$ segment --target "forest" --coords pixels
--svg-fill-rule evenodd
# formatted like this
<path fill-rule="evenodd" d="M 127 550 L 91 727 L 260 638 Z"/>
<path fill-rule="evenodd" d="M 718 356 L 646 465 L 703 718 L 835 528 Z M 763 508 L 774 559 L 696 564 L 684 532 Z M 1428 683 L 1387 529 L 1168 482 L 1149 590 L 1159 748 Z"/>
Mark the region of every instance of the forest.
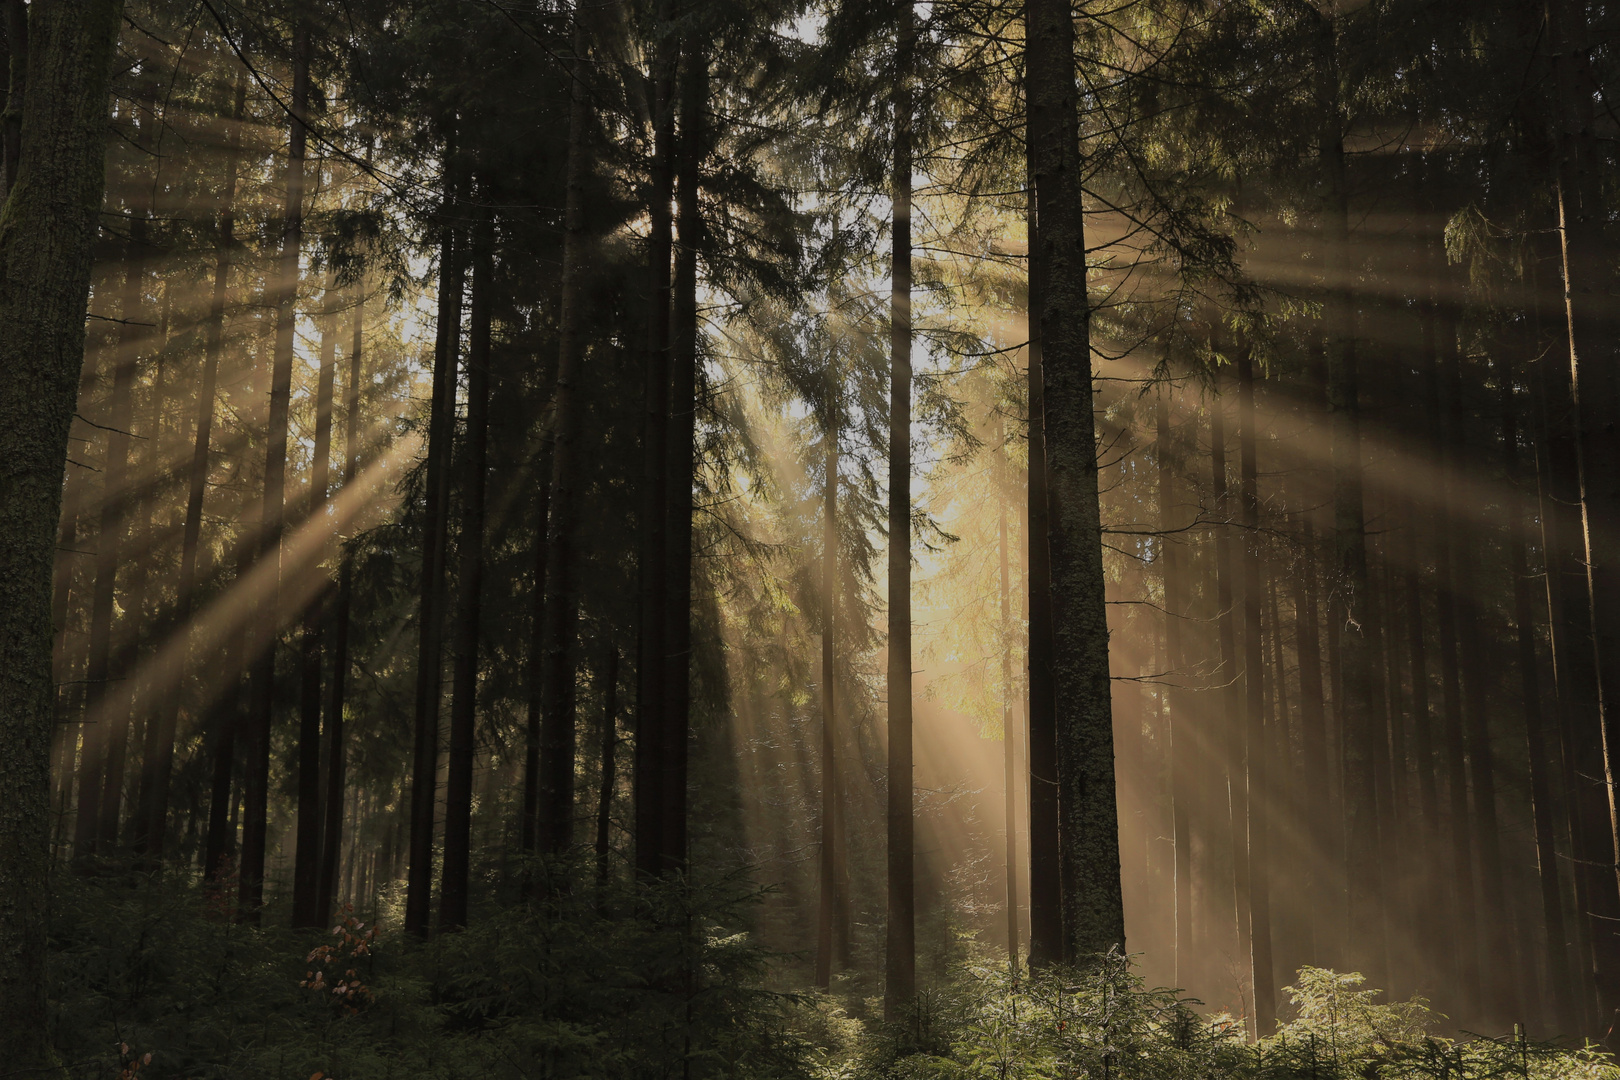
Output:
<path fill-rule="evenodd" d="M 1620 195 L 1620 4 L 1595 0 L 0 0 L 0 1079 L 442 1080 L 1620 1080 Z"/>

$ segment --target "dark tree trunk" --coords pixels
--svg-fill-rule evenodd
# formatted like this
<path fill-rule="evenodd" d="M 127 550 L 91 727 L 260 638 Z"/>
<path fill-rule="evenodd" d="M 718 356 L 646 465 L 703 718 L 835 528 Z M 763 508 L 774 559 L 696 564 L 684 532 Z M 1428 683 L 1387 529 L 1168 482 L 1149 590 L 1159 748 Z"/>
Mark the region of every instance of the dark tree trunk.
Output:
<path fill-rule="evenodd" d="M 450 457 L 455 417 L 456 372 L 460 350 L 464 268 L 456 231 L 458 203 L 455 131 L 451 130 L 445 142 L 445 188 L 441 213 L 438 318 L 428 435 L 421 575 L 419 587 L 419 633 L 414 709 L 414 731 L 409 820 L 405 928 L 408 933 L 425 937 L 430 923 L 442 676 L 443 617 L 449 504 Z"/>
<path fill-rule="evenodd" d="M 1276 990 L 1273 973 L 1270 905 L 1270 841 L 1268 812 L 1271 794 L 1268 788 L 1268 735 L 1265 719 L 1266 688 L 1262 628 L 1262 580 L 1253 359 L 1251 348 L 1242 346 L 1236 362 L 1239 385 L 1240 501 L 1245 534 L 1243 556 L 1245 726 L 1244 737 L 1247 795 L 1247 840 L 1249 875 L 1248 908 L 1253 996 L 1256 1036 L 1263 1034 L 1276 1017 Z"/>
<path fill-rule="evenodd" d="M 284 521 L 285 476 L 297 298 L 303 231 L 304 163 L 307 132 L 304 120 L 309 100 L 309 25 L 300 19 L 294 25 L 290 132 L 281 252 L 275 285 L 277 312 L 271 384 L 259 558 L 272 564 L 272 587 L 259 608 L 263 640 L 252 663 L 250 717 L 248 722 L 240 887 L 240 917 L 257 924 L 262 903 L 267 827 L 271 726 L 274 707 L 275 652 L 280 628 L 280 552 Z"/>
<path fill-rule="evenodd" d="M 665 485 L 671 356 L 671 269 L 673 221 L 669 210 L 674 191 L 675 74 L 678 54 L 672 33 L 659 47 L 652 85 L 654 156 L 651 164 L 648 251 L 651 304 L 643 399 L 640 540 L 638 551 L 638 628 L 636 670 L 636 721 L 633 769 L 635 870 L 643 877 L 657 876 L 663 869 L 663 770 L 661 756 L 666 736 L 663 669 L 668 650 L 664 637 L 666 626 L 666 548 Z M 659 0 L 658 22 L 667 28 L 671 19 L 671 0 Z"/>
<path fill-rule="evenodd" d="M 343 714 L 349 665 L 349 641 L 353 591 L 353 555 L 346 545 L 340 556 L 338 587 L 330 624 L 332 669 L 328 689 L 324 735 L 326 763 L 321 859 L 317 889 L 316 912 L 323 923 L 332 916 L 336 899 L 339 859 L 342 843 L 347 761 Z M 354 484 L 359 474 L 361 450 L 360 402 L 366 285 L 363 273 L 353 288 L 352 333 L 345 384 L 343 487 Z M 352 886 L 347 895 L 356 896 Z"/>
<path fill-rule="evenodd" d="M 585 400 L 580 382 L 581 269 L 586 259 L 583 205 L 584 189 L 589 173 L 587 126 L 591 123 L 586 30 L 576 6 L 575 15 L 566 187 L 565 230 L 558 338 L 558 364 L 554 408 L 552 473 L 549 507 L 545 585 L 542 690 L 542 772 L 539 837 L 541 852 L 560 856 L 571 846 L 574 795 L 576 664 L 575 622 L 577 605 L 575 552 L 581 465 L 579 439 Z"/>
<path fill-rule="evenodd" d="M 1069 5 L 1055 0 L 1033 0 L 1028 6 L 1027 73 L 1033 171 L 1040 196 L 1041 332 L 1046 417 L 1046 437 L 1053 636 L 1052 669 L 1057 707 L 1060 867 L 1066 960 L 1079 965 L 1096 965 L 1110 952 L 1124 953 L 1125 935 L 1120 872 L 1107 626 L 1090 349 L 1090 320 L 1079 150 L 1074 25 Z"/>
<path fill-rule="evenodd" d="M 1019 970 L 1020 948 L 1019 891 L 1018 886 L 1017 799 L 1018 753 L 1015 721 L 1019 712 L 1016 702 L 1011 643 L 1013 639 L 1012 589 L 1007 497 L 1008 488 L 1006 450 L 1007 440 L 1002 420 L 998 413 L 993 474 L 998 508 L 998 564 L 999 578 L 1003 761 L 1004 861 L 1006 918 L 1009 970 L 1016 979 Z"/>
<path fill-rule="evenodd" d="M 1232 548 L 1232 521 L 1227 460 L 1226 403 L 1218 388 L 1209 401 L 1213 503 L 1215 508 L 1214 541 L 1217 618 L 1216 622 L 1220 656 L 1221 714 L 1214 743 L 1219 771 L 1215 781 L 1226 789 L 1224 848 L 1231 861 L 1231 905 L 1224 913 L 1232 919 L 1230 944 L 1235 956 L 1249 955 L 1248 912 L 1247 790 L 1242 758 L 1244 692 L 1239 670 L 1234 579 L 1237 567 Z"/>
<path fill-rule="evenodd" d="M 542 726 L 542 706 L 541 693 L 547 548 L 546 539 L 549 526 L 550 470 L 551 459 L 549 451 L 544 451 L 536 461 L 531 480 L 535 494 L 536 509 L 531 552 L 533 578 L 530 595 L 530 632 L 525 670 L 526 715 L 523 802 L 520 829 L 520 848 L 525 856 L 535 853 L 540 802 Z"/>
<path fill-rule="evenodd" d="M 912 222 L 911 209 L 913 100 L 910 74 L 915 41 L 912 8 L 902 5 L 897 26 L 893 102 L 895 124 L 892 169 L 889 440 L 888 445 L 887 666 L 885 688 L 888 715 L 887 782 L 887 919 L 886 923 L 884 1017 L 891 1022 L 898 1021 L 915 997 L 915 873 L 913 796 L 911 601 L 911 500 L 910 491 Z"/>
<path fill-rule="evenodd" d="M 603 709 L 600 751 L 600 776 L 594 845 L 596 884 L 598 890 L 605 888 L 610 876 L 611 834 L 611 811 L 617 780 L 617 690 L 619 655 L 617 648 L 610 648 L 602 677 Z"/>
<path fill-rule="evenodd" d="M 1335 888 L 1325 868 L 1339 861 L 1331 857 L 1335 847 L 1329 784 L 1329 765 L 1319 629 L 1318 576 L 1319 551 L 1310 510 L 1301 513 L 1300 551 L 1296 574 L 1292 575 L 1296 622 L 1296 648 L 1299 666 L 1302 784 L 1305 792 L 1303 830 L 1307 845 L 1305 892 L 1309 939 L 1307 955 L 1315 965 L 1325 963 Z"/>
<path fill-rule="evenodd" d="M 1354 304 L 1351 293 L 1351 259 L 1342 109 L 1339 99 L 1337 20 L 1329 15 L 1321 19 L 1321 125 L 1319 156 L 1325 178 L 1330 287 L 1327 296 L 1327 402 L 1329 411 L 1334 521 L 1336 619 L 1339 623 L 1342 696 L 1335 699 L 1342 756 L 1348 947 L 1347 962 L 1376 985 L 1386 985 L 1388 970 L 1383 899 L 1382 851 L 1376 779 L 1384 695 L 1379 659 L 1382 633 L 1371 591 L 1368 568 L 1361 452 L 1361 413 Z"/>
<path fill-rule="evenodd" d="M 1442 695 L 1442 729 L 1449 812 L 1451 895 L 1446 906 L 1453 945 L 1451 982 L 1457 989 L 1466 1006 L 1476 992 L 1480 976 L 1473 870 L 1474 859 L 1469 817 L 1461 684 L 1457 655 L 1457 615 L 1452 572 L 1451 454 L 1444 438 L 1435 439 L 1440 471 L 1439 497 L 1435 509 L 1436 620 Z M 1441 355 L 1443 335 L 1455 336 L 1455 326 L 1439 317 L 1434 266 L 1433 240 L 1427 255 L 1429 269 L 1428 292 L 1423 299 L 1425 395 L 1426 414 L 1431 431 L 1440 432 L 1445 422 L 1441 399 L 1442 366 Z"/>
<path fill-rule="evenodd" d="M 327 617 L 325 581 L 304 610 L 300 649 L 300 713 L 298 755 L 297 807 L 292 924 L 296 927 L 316 927 L 324 924 L 327 912 L 320 907 L 321 844 L 324 831 L 320 762 L 321 756 L 322 675 Z M 321 320 L 321 344 L 317 380 L 315 431 L 310 473 L 308 516 L 313 523 L 323 511 L 329 494 L 332 422 L 338 330 L 335 313 L 340 294 L 330 270 L 324 300 L 326 310 Z"/>
<path fill-rule="evenodd" d="M 1027 666 L 1029 712 L 1027 738 L 1030 904 L 1030 966 L 1033 971 L 1059 963 L 1063 956 L 1059 862 L 1056 713 L 1052 671 L 1052 612 L 1045 441 L 1044 376 L 1040 341 L 1041 269 L 1039 258 L 1038 196 L 1033 171 L 1028 176 L 1029 191 L 1028 210 L 1028 466 L 1025 537 L 1026 541 L 1028 625 Z"/>
<path fill-rule="evenodd" d="M 1620 562 L 1612 554 L 1620 549 L 1620 427 L 1612 421 L 1619 404 L 1612 352 L 1604 322 L 1610 277 L 1603 225 L 1607 215 L 1600 195 L 1592 89 L 1594 84 L 1584 6 L 1569 0 L 1549 0 L 1547 7 L 1557 105 L 1557 188 L 1577 486 L 1585 544 L 1586 591 L 1603 780 L 1608 802 L 1605 861 L 1617 880 L 1602 885 L 1603 899 L 1592 899 L 1594 910 L 1614 911 L 1620 878 L 1620 800 L 1616 788 L 1616 759 L 1620 754 Z M 1609 1027 L 1620 1012 L 1620 973 L 1614 961 L 1620 950 L 1620 926 L 1612 921 L 1594 928 L 1601 1024 Z"/>
<path fill-rule="evenodd" d="M 830 985 L 834 958 L 834 912 L 838 905 L 837 812 L 839 789 L 835 681 L 839 541 L 836 512 L 839 463 L 839 399 L 837 371 L 830 369 L 824 419 L 824 460 L 821 661 L 820 675 L 822 724 L 821 741 L 820 846 L 818 854 L 819 897 L 818 901 L 815 985 L 825 991 Z"/>
<path fill-rule="evenodd" d="M 1574 1011 L 1573 985 L 1566 942 L 1563 901 L 1555 839 L 1557 830 L 1551 792 L 1553 767 L 1544 736 L 1546 721 L 1527 551 L 1529 514 L 1525 492 L 1532 477 L 1526 476 L 1521 460 L 1514 366 L 1505 353 L 1497 352 L 1496 375 L 1503 420 L 1502 439 L 1504 475 L 1507 482 L 1506 517 L 1510 577 L 1512 581 L 1517 653 L 1532 815 L 1545 934 L 1545 957 L 1554 1016 L 1562 1031 L 1581 1021 Z"/>
<path fill-rule="evenodd" d="M 0 539 L 0 578 L 6 590 L 0 609 L 0 957 L 0 1058 L 8 1071 L 49 1076 L 64 1071 L 52 1047 L 47 972 L 50 753 L 53 719 L 51 704 L 51 583 L 69 433 L 84 356 L 84 317 L 103 190 L 108 80 L 123 7 L 117 0 L 39 4 L 32 13 L 26 97 L 21 101 L 20 164 L 0 218 L 0 370 Z"/>
<path fill-rule="evenodd" d="M 7 87 L 4 111 L 0 113 L 0 162 L 3 166 L 3 193 L 8 196 L 17 179 L 21 161 L 22 141 L 22 123 L 29 67 L 28 14 L 25 0 L 3 0 L 4 31 L 6 41 Z"/>
<path fill-rule="evenodd" d="M 682 62 L 677 178 L 679 246 L 676 250 L 673 294 L 670 403 L 664 509 L 666 530 L 664 704 L 661 797 L 662 860 L 666 870 L 685 869 L 687 856 L 687 781 L 691 694 L 692 523 L 695 476 L 695 435 L 699 324 L 697 302 L 698 249 L 703 239 L 698 200 L 708 88 L 708 60 L 692 36 Z"/>
<path fill-rule="evenodd" d="M 1161 386 L 1155 405 L 1155 436 L 1159 526 L 1164 535 L 1160 538 L 1158 556 L 1163 588 L 1167 719 L 1164 737 L 1168 747 L 1172 837 L 1174 850 L 1174 889 L 1173 934 L 1176 986 L 1188 986 L 1193 963 L 1192 912 L 1193 896 L 1190 798 L 1196 779 L 1193 727 L 1187 690 L 1181 685 L 1187 674 L 1182 622 L 1187 615 L 1187 590 L 1183 574 L 1181 544 L 1170 532 L 1177 527 L 1175 468 L 1177 456 L 1170 423 L 1170 390 Z"/>
<path fill-rule="evenodd" d="M 482 581 L 484 572 L 486 470 L 491 371 L 491 317 L 493 278 L 492 224 L 485 209 L 477 222 L 472 251 L 472 288 L 467 365 L 466 429 L 458 545 L 459 564 L 453 616 L 452 665 L 452 693 L 446 782 L 443 859 L 438 926 L 441 931 L 463 928 L 467 920 L 478 679 Z"/>

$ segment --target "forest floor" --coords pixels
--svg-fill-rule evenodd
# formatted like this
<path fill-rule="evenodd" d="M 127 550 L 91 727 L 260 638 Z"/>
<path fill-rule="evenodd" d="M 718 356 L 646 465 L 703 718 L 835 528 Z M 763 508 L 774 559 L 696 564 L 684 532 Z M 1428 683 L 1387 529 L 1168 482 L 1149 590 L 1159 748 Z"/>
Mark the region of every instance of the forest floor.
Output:
<path fill-rule="evenodd" d="M 406 938 L 386 909 L 376 925 L 347 912 L 330 931 L 286 930 L 285 913 L 271 905 L 256 928 L 235 919 L 234 890 L 125 870 L 95 876 L 57 875 L 53 910 L 52 999 L 55 1044 L 73 1077 L 155 1080 L 183 1077 L 253 1080 L 382 1080 L 386 1078 L 681 1078 L 1032 1080 L 1409 1080 L 1620 1080 L 1620 1068 L 1607 1052 L 1511 1040 L 1454 1040 L 1431 1034 L 1437 1019 L 1422 1001 L 1385 1003 L 1355 975 L 1306 968 L 1290 991 L 1290 1019 L 1257 1043 L 1229 1016 L 1206 1016 L 1174 992 L 1146 989 L 1124 961 L 1098 973 L 1015 978 L 1004 963 L 968 962 L 925 991 L 904 1023 L 882 1024 L 835 995 L 772 989 L 778 959 L 759 949 L 745 928 L 757 892 L 737 877 L 704 885 L 557 888 L 544 900 L 489 904 L 467 929 L 421 941 Z"/>

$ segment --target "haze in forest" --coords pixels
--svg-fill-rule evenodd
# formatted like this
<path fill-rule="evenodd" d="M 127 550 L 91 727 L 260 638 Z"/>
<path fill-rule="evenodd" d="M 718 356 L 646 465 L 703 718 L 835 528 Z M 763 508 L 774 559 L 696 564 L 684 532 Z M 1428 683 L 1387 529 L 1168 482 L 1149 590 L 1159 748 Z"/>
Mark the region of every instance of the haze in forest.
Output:
<path fill-rule="evenodd" d="M 0 143 L 0 957 L 0 1070 L 101 1076 L 806 1076 L 1610 1077 L 1620 997 L 1620 728 L 1620 357 L 1613 344 L 1617 8 L 1600 0 L 940 0 L 928 4 L 706 0 L 277 0 L 0 0 L 6 71 Z"/>

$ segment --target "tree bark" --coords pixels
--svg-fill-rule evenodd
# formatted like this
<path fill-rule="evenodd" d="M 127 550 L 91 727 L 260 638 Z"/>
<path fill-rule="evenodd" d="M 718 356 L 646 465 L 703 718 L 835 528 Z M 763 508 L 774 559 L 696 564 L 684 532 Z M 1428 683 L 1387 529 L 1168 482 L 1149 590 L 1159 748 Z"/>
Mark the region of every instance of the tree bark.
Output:
<path fill-rule="evenodd" d="M 1244 732 L 1247 796 L 1247 839 L 1249 875 L 1248 908 L 1255 1031 L 1258 1038 L 1276 1018 L 1276 987 L 1274 982 L 1270 908 L 1270 838 L 1268 812 L 1271 795 L 1268 786 L 1268 734 L 1265 718 L 1266 695 L 1262 619 L 1262 574 L 1256 438 L 1255 394 L 1252 350 L 1245 344 L 1240 350 L 1236 363 L 1239 387 L 1240 503 L 1245 533 L 1243 563 L 1245 728 Z"/>
<path fill-rule="evenodd" d="M 580 372 L 581 272 L 586 258 L 583 203 L 584 187 L 590 172 L 586 132 L 591 119 L 588 89 L 588 39 L 578 6 L 575 10 L 566 189 L 564 252 L 558 337 L 558 362 L 554 409 L 551 491 L 549 502 L 542 684 L 542 773 L 539 838 L 542 853 L 559 856 L 571 847 L 574 793 L 576 665 L 575 623 L 577 606 L 575 553 L 581 466 L 578 447 L 584 405 Z"/>
<path fill-rule="evenodd" d="M 297 301 L 303 232 L 304 164 L 307 135 L 305 120 L 309 97 L 309 26 L 301 18 L 294 24 L 290 132 L 281 252 L 275 285 L 277 310 L 266 449 L 260 559 L 276 563 L 270 595 L 260 604 L 260 633 L 265 636 L 252 663 L 250 716 L 248 726 L 240 883 L 240 918 L 257 924 L 262 904 L 267 827 L 271 726 L 274 708 L 275 654 L 280 628 L 280 552 L 284 523 L 285 476 Z"/>
<path fill-rule="evenodd" d="M 444 155 L 445 188 L 441 213 L 438 320 L 428 435 L 421 573 L 419 588 L 419 634 L 414 709 L 414 736 L 409 821 L 405 928 L 408 933 L 426 937 L 430 921 L 442 679 L 443 616 L 449 503 L 450 457 L 455 417 L 456 372 L 460 348 L 464 269 L 454 216 L 459 212 L 455 129 L 447 134 Z"/>
<path fill-rule="evenodd" d="M 1221 667 L 1221 711 L 1216 742 L 1218 773 L 1215 781 L 1226 788 L 1225 849 L 1231 861 L 1232 906 L 1223 913 L 1232 917 L 1230 942 L 1235 956 L 1251 954 L 1248 931 L 1248 896 L 1247 793 L 1243 756 L 1245 690 L 1240 676 L 1234 581 L 1237 567 L 1232 548 L 1232 520 L 1227 459 L 1226 402 L 1218 385 L 1209 402 L 1211 443 L 1212 493 L 1215 508 L 1214 541 L 1217 617 L 1216 621 Z"/>
<path fill-rule="evenodd" d="M 72 3 L 44 0 L 31 10 L 27 92 L 22 103 L 19 168 L 0 215 L 0 319 L 8 330 L 0 339 L 0 512 L 0 957 L 0 1059 L 10 1071 L 54 1076 L 63 1072 L 51 1043 L 47 965 L 50 749 L 52 744 L 51 671 L 51 586 L 68 438 L 84 356 L 84 318 L 103 191 L 108 81 L 123 5 L 115 0 Z"/>
<path fill-rule="evenodd" d="M 1177 515 L 1175 476 L 1176 451 L 1170 420 L 1170 389 L 1160 387 L 1155 404 L 1155 436 L 1160 536 L 1158 553 L 1163 589 L 1167 719 L 1164 737 L 1168 746 L 1172 836 L 1174 852 L 1174 893 L 1173 934 L 1176 986 L 1187 986 L 1193 967 L 1192 907 L 1193 901 L 1191 819 L 1189 800 L 1197 778 L 1194 771 L 1193 728 L 1188 692 L 1180 682 L 1187 677 L 1182 621 L 1187 615 L 1187 589 L 1183 574 L 1181 544 L 1171 535 Z"/>
<path fill-rule="evenodd" d="M 606 887 L 610 874 L 611 836 L 611 811 L 617 780 L 617 690 L 619 655 L 617 648 L 610 648 L 602 678 L 603 696 L 603 710 L 600 755 L 600 776 L 594 850 L 596 862 L 596 885 L 599 891 Z"/>
<path fill-rule="evenodd" d="M 1090 317 L 1081 183 L 1073 18 L 1069 4 L 1051 0 L 1032 0 L 1027 9 L 1029 22 L 1027 71 L 1033 171 L 1040 196 L 1041 328 L 1046 424 L 1053 639 L 1052 667 L 1057 705 L 1060 866 L 1066 960 L 1081 966 L 1097 966 L 1107 954 L 1125 952 L 1125 934 L 1120 871 L 1108 646 L 1090 345 Z"/>
<path fill-rule="evenodd" d="M 1020 939 L 1016 809 L 1017 745 L 1014 722 L 1016 715 L 1011 645 L 1013 630 L 1011 600 L 1012 596 L 1006 474 L 1006 437 L 1002 420 L 998 413 L 992 475 L 996 490 L 998 517 L 998 562 L 1002 712 L 1005 909 L 1007 930 L 1009 970 L 1015 979 L 1019 971 Z"/>
<path fill-rule="evenodd" d="M 688 39 L 681 67 L 680 135 L 677 150 L 677 204 L 679 244 L 676 250 L 673 290 L 670 402 L 664 507 L 666 546 L 664 614 L 665 618 L 664 703 L 661 796 L 662 859 L 666 871 L 684 870 L 687 857 L 687 780 L 691 698 L 690 675 L 692 644 L 691 629 L 696 400 L 699 336 L 697 297 L 698 250 L 703 233 L 698 200 L 709 74 L 707 57 L 692 35 Z"/>
<path fill-rule="evenodd" d="M 298 754 L 297 806 L 292 923 L 294 927 L 316 927 L 324 924 L 327 912 L 320 907 L 321 844 L 324 833 L 321 774 L 321 732 L 322 682 L 327 612 L 326 582 L 304 609 L 300 648 L 300 712 Z M 326 310 L 321 319 L 321 343 L 317 380 L 315 429 L 310 474 L 308 517 L 313 523 L 325 510 L 330 484 L 331 432 L 336 373 L 336 348 L 339 329 L 335 318 L 339 294 L 334 274 L 329 270 L 324 300 Z"/>
<path fill-rule="evenodd" d="M 546 538 L 549 527 L 549 511 L 551 460 L 548 448 L 544 448 L 534 468 L 532 481 L 536 500 L 535 526 L 532 535 L 532 582 L 530 596 L 530 632 L 525 670 L 526 715 L 523 802 L 520 829 L 520 849 L 525 856 L 533 855 L 536 849 L 540 801 L 542 726 L 542 707 L 541 694 L 547 549 Z"/>
<path fill-rule="evenodd" d="M 467 924 L 474 762 L 476 750 L 476 726 L 482 581 L 484 573 L 485 507 L 490 386 L 493 255 L 492 223 L 487 209 L 480 212 L 472 247 L 472 288 L 467 366 L 466 428 L 458 553 L 460 561 L 456 583 L 452 648 L 452 691 L 446 783 L 443 858 L 438 925 L 440 931 L 458 930 Z"/>
<path fill-rule="evenodd" d="M 335 905 L 342 838 L 347 766 L 344 726 L 353 589 L 353 555 L 346 544 L 340 556 L 338 587 L 330 625 L 332 635 L 331 658 L 332 668 L 326 705 L 325 728 L 326 763 L 321 859 L 315 909 L 322 923 L 331 918 Z M 361 450 L 360 404 L 366 284 L 363 272 L 353 287 L 352 333 L 345 384 L 344 451 L 344 487 L 354 484 L 359 474 Z M 347 895 L 356 895 L 352 886 Z"/>
<path fill-rule="evenodd" d="M 1063 957 L 1057 787 L 1056 705 L 1051 665 L 1053 652 L 1050 550 L 1048 544 L 1048 488 L 1046 477 L 1044 378 L 1040 338 L 1041 276 L 1037 189 L 1032 171 L 1028 175 L 1028 394 L 1028 466 L 1026 512 L 1026 537 L 1028 626 L 1027 665 L 1029 714 L 1027 740 L 1030 900 L 1030 969 L 1036 970 L 1060 963 Z"/>
<path fill-rule="evenodd" d="M 1319 551 L 1311 512 L 1302 512 L 1298 573 L 1293 576 L 1296 623 L 1296 649 L 1299 666 L 1302 780 L 1305 790 L 1303 831 L 1308 843 L 1305 886 L 1310 937 L 1308 955 L 1320 965 L 1329 954 L 1327 946 L 1334 892 L 1331 876 L 1324 868 L 1333 864 L 1334 834 L 1329 779 L 1329 765 L 1319 629 L 1318 574 Z"/>
<path fill-rule="evenodd" d="M 911 558 L 911 422 L 912 148 L 913 103 L 911 73 L 916 33 L 910 4 L 900 6 L 896 37 L 893 95 L 894 137 L 891 182 L 892 215 L 891 226 L 890 376 L 888 467 L 887 665 L 885 689 L 888 715 L 887 780 L 887 919 L 886 923 L 884 1015 L 888 1022 L 898 1022 L 915 997 L 915 873 L 913 795 L 911 607 L 910 586 Z"/>
<path fill-rule="evenodd" d="M 815 985 L 824 990 L 830 987 L 834 957 L 834 912 L 838 905 L 837 812 L 839 790 L 835 687 L 836 635 L 839 561 L 838 556 L 837 495 L 839 468 L 839 418 L 840 398 L 836 361 L 830 358 L 824 421 L 824 461 L 821 660 L 820 678 L 822 699 L 820 841 L 818 856 L 819 885 Z"/>

